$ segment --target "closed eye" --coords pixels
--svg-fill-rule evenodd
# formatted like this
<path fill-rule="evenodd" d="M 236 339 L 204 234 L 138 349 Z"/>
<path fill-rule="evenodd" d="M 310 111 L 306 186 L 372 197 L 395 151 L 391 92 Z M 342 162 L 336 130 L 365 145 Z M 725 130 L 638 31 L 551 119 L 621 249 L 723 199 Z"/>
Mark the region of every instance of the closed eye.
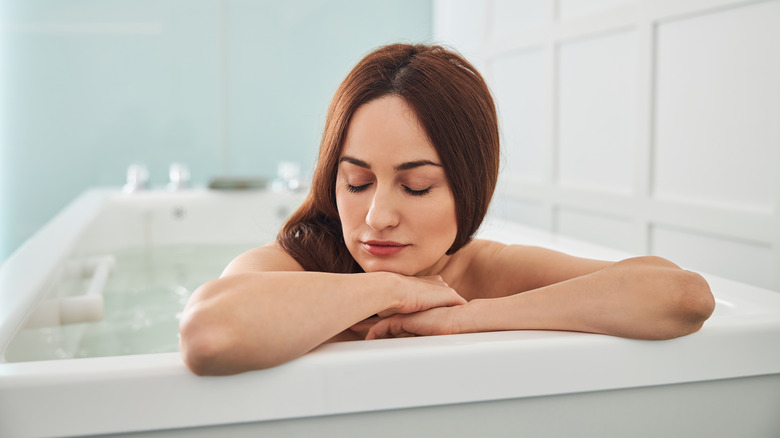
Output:
<path fill-rule="evenodd" d="M 429 193 L 432 187 L 428 187 L 424 189 L 420 190 L 414 190 L 408 187 L 404 186 L 404 190 L 409 194 L 413 196 L 421 196 L 425 195 Z"/>
<path fill-rule="evenodd" d="M 370 183 L 359 186 L 355 186 L 347 183 L 346 187 L 349 192 L 356 193 L 360 192 L 366 189 L 370 184 Z"/>

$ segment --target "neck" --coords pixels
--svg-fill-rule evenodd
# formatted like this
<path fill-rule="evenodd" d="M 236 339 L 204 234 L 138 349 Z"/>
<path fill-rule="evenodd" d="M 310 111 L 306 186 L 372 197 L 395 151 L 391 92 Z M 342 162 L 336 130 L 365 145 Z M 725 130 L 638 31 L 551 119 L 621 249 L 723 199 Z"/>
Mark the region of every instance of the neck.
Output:
<path fill-rule="evenodd" d="M 415 277 L 420 277 L 441 275 L 442 271 L 446 268 L 451 258 L 451 255 L 443 255 L 438 261 L 431 266 L 415 274 Z"/>

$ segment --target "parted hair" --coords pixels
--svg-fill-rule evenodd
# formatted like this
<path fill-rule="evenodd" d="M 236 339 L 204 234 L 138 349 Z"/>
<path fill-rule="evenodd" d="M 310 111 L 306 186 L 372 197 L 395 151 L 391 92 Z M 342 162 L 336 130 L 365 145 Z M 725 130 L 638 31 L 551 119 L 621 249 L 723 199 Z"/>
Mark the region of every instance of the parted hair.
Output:
<path fill-rule="evenodd" d="M 496 185 L 499 166 L 499 134 L 495 106 L 488 87 L 479 72 L 459 54 L 440 46 L 412 44 L 392 44 L 377 49 L 365 56 L 347 76 L 335 93 L 328 110 L 317 164 L 313 176 L 311 189 L 304 203 L 289 219 L 277 237 L 278 244 L 306 270 L 340 273 L 363 272 L 345 246 L 335 195 L 337 168 L 351 119 L 360 106 L 379 98 L 391 95 L 401 97 L 412 109 L 440 158 L 455 200 L 457 234 L 446 254 L 453 254 L 470 241 L 484 219 Z"/>

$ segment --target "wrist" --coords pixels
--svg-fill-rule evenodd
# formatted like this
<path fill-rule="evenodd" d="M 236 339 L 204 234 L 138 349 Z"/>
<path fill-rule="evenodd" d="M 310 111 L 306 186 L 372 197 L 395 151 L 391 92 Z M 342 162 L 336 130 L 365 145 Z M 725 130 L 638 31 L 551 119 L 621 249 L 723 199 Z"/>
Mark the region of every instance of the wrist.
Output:
<path fill-rule="evenodd" d="M 491 330 L 486 324 L 485 315 L 489 314 L 486 308 L 489 304 L 487 299 L 474 299 L 460 306 L 457 306 L 458 316 L 458 332 L 463 333 L 471 333 Z"/>
<path fill-rule="evenodd" d="M 373 280 L 370 288 L 366 291 L 375 298 L 376 308 L 376 313 L 389 314 L 396 313 L 401 306 L 402 300 L 401 286 L 397 284 L 400 275 L 388 272 L 374 272 L 369 274 Z"/>

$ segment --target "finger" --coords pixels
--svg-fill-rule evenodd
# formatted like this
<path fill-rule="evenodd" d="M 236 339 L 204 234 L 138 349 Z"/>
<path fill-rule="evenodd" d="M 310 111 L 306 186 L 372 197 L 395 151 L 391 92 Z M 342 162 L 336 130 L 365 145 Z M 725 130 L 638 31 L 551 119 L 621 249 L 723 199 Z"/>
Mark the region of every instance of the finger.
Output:
<path fill-rule="evenodd" d="M 412 324 L 414 319 L 414 315 L 405 315 L 399 314 L 392 317 L 381 320 L 371 328 L 367 334 L 366 339 L 377 339 L 407 337 L 413 337 L 418 335 L 415 331 L 409 329 L 410 324 Z"/>
<path fill-rule="evenodd" d="M 402 315 L 396 315 L 392 317 L 383 319 L 379 321 L 370 328 L 365 339 L 369 340 L 372 339 L 383 339 L 393 337 L 398 333 L 403 332 L 402 323 L 403 318 Z"/>
<path fill-rule="evenodd" d="M 466 299 L 456 292 L 456 303 L 453 305 L 462 305 L 467 303 L 468 302 Z"/>
<path fill-rule="evenodd" d="M 386 320 L 383 320 L 371 327 L 368 331 L 365 337 L 366 340 L 381 339 L 385 338 L 387 335 L 387 325 Z"/>

